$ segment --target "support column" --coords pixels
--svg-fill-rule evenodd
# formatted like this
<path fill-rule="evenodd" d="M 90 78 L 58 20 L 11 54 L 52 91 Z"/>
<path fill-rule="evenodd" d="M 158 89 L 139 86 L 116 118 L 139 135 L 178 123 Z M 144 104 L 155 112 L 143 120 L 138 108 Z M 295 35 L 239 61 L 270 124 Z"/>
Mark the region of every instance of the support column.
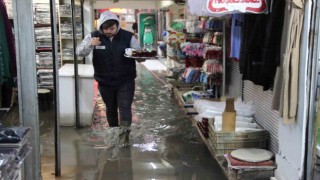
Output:
<path fill-rule="evenodd" d="M 30 140 L 30 144 L 32 147 L 32 153 L 27 157 L 25 161 L 23 179 L 30 180 L 37 180 L 41 179 L 40 154 L 39 127 L 39 123 L 37 89 L 36 67 L 35 58 L 35 43 L 34 32 L 33 9 L 33 0 L 12 0 L 14 21 L 17 66 L 18 86 L 19 110 L 19 114 L 20 122 L 23 126 L 32 128 L 31 133 Z"/>
<path fill-rule="evenodd" d="M 223 68 L 222 81 L 222 91 L 221 96 L 224 97 L 225 95 L 225 91 L 226 87 L 225 89 L 226 73 L 226 52 L 227 54 L 226 49 L 226 21 L 227 20 L 223 19 L 223 65 L 222 63 Z"/>

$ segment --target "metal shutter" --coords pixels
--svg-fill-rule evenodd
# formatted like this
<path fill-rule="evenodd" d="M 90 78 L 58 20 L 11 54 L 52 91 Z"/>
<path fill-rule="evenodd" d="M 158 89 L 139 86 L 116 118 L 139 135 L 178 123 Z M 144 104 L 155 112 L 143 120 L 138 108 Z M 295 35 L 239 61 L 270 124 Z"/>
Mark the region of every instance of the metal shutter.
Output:
<path fill-rule="evenodd" d="M 242 75 L 240 74 L 239 63 L 240 62 L 234 61 L 230 61 L 226 63 L 226 96 L 231 97 L 237 98 L 242 96 Z"/>
<path fill-rule="evenodd" d="M 279 116 L 278 112 L 271 110 L 272 96 L 273 96 L 272 91 L 263 91 L 261 86 L 254 85 L 251 81 L 242 81 L 242 76 L 239 69 L 239 62 L 235 61 L 228 61 L 226 69 L 226 95 L 229 97 L 241 97 L 243 92 L 243 98 L 245 102 L 252 101 L 254 104 L 256 109 L 255 116 L 256 121 L 264 128 L 269 131 L 270 136 L 269 141 L 269 147 L 272 152 L 277 153 L 278 151 L 278 134 L 279 120 Z"/>
<path fill-rule="evenodd" d="M 270 136 L 269 141 L 269 146 L 270 150 L 274 153 L 278 152 L 279 143 L 278 145 L 278 135 L 279 119 L 279 115 L 277 111 L 275 111 L 271 110 L 271 107 L 273 94 L 271 90 L 265 91 L 262 90 L 262 86 L 259 86 L 255 85 L 250 81 L 244 81 L 244 100 L 245 102 L 252 101 L 254 104 L 256 109 L 255 116 L 255 120 L 264 128 L 269 131 Z"/>

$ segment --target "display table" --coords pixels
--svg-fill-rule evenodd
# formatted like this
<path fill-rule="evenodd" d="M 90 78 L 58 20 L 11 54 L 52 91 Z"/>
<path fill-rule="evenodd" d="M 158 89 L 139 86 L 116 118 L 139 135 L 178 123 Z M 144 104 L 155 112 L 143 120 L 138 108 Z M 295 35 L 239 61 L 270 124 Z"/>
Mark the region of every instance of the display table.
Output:
<path fill-rule="evenodd" d="M 75 93 L 74 64 L 66 64 L 59 69 L 59 93 L 60 109 L 59 107 L 60 113 L 60 126 L 74 126 L 75 124 L 76 109 L 75 108 Z M 91 124 L 94 107 L 94 71 L 92 65 L 82 64 L 78 64 L 79 84 L 79 101 L 80 125 L 89 125 Z"/>

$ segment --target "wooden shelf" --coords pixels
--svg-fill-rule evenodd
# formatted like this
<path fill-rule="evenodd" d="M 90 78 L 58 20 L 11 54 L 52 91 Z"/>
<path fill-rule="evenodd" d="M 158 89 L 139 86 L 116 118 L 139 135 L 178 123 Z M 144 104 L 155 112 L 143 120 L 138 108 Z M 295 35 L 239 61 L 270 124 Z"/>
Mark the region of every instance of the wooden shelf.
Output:
<path fill-rule="evenodd" d="M 37 67 L 37 69 L 53 69 L 53 67 Z"/>
<path fill-rule="evenodd" d="M 36 28 L 43 27 L 51 27 L 51 24 L 34 24 L 35 29 Z"/>
<path fill-rule="evenodd" d="M 74 59 L 63 59 L 63 61 L 74 61 Z M 78 61 L 83 61 L 83 59 L 78 59 Z"/>
<path fill-rule="evenodd" d="M 36 52 L 52 52 L 52 48 L 50 49 L 36 49 Z"/>
<path fill-rule="evenodd" d="M 64 16 L 60 16 L 60 18 L 71 18 L 73 16 L 69 15 L 71 16 L 62 15 Z M 75 18 L 81 18 L 81 16 L 75 16 Z"/>
<path fill-rule="evenodd" d="M 71 38 L 67 37 L 62 37 L 59 39 L 64 40 L 73 40 L 73 38 L 69 37 Z M 77 40 L 81 40 L 83 38 L 77 38 Z"/>

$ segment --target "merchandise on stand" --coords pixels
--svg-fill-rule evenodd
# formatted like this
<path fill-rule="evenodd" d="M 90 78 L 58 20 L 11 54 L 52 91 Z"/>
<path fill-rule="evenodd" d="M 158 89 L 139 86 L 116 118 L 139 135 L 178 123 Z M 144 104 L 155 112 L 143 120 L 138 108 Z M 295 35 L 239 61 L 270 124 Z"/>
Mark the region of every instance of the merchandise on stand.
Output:
<path fill-rule="evenodd" d="M 23 127 L 0 127 L 0 179 L 4 179 L 17 180 L 21 179 L 20 175 L 21 173 L 21 166 L 25 159 L 31 151 L 31 147 L 29 145 L 29 138 L 31 129 Z"/>
<path fill-rule="evenodd" d="M 272 175 L 273 177 L 274 170 L 276 169 L 276 165 L 273 159 L 274 156 L 273 153 L 264 149 L 248 148 L 241 148 L 243 149 L 238 149 L 231 152 L 232 153 L 226 154 L 224 155 L 227 162 L 228 169 L 230 174 L 239 178 L 240 179 L 269 179 Z"/>

